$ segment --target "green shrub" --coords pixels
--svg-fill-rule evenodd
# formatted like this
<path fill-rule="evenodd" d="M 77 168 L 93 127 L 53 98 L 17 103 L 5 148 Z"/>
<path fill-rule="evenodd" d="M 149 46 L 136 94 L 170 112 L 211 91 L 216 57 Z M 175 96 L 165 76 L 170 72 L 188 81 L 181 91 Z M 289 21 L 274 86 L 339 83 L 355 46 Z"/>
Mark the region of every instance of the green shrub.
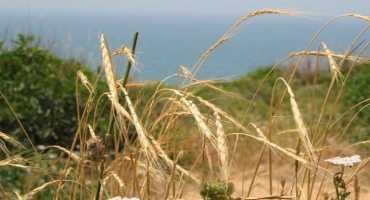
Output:
<path fill-rule="evenodd" d="M 0 92 L 8 99 L 11 106 L 15 111 L 17 116 L 20 120 L 33 141 L 37 144 L 41 143 L 46 144 L 56 143 L 61 144 L 70 142 L 74 133 L 76 126 L 76 107 L 77 109 L 75 94 L 76 72 L 82 69 L 89 77 L 94 76 L 84 65 L 75 60 L 68 60 L 59 58 L 50 51 L 43 48 L 36 42 L 34 37 L 30 36 L 19 35 L 9 48 L 0 47 Z M 15 118 L 12 114 L 4 99 L 0 97 L 0 131 L 8 132 L 20 137 L 17 139 L 25 138 L 22 134 L 19 126 Z"/>
<path fill-rule="evenodd" d="M 344 99 L 347 111 L 351 107 L 369 98 L 370 98 L 370 63 L 367 64 L 356 66 L 353 72 L 351 77 L 349 79 L 346 84 L 346 94 Z M 368 125 L 370 122 L 370 106 L 367 106 L 360 112 L 358 116 L 361 122 Z M 370 127 L 362 133 L 356 133 L 350 136 L 356 140 L 365 140 L 370 139 Z M 359 111 L 365 104 L 362 105 L 354 111 Z"/>
<path fill-rule="evenodd" d="M 230 200 L 232 199 L 231 195 L 233 192 L 233 186 L 231 183 L 227 183 L 220 181 L 214 181 L 216 182 L 207 183 L 202 186 L 200 193 L 203 199 L 206 200 Z"/>

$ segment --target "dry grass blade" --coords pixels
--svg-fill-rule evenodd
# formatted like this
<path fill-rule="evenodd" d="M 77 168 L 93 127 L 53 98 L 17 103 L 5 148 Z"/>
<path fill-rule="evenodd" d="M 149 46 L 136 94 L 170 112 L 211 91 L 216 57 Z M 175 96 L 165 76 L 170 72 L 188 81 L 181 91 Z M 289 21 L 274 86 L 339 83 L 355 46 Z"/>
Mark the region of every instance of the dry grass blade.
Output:
<path fill-rule="evenodd" d="M 93 91 L 93 87 L 92 85 L 89 81 L 85 74 L 80 70 L 77 73 L 77 77 L 79 78 L 81 82 L 90 93 L 94 92 Z"/>
<path fill-rule="evenodd" d="M 123 86 L 119 86 L 124 94 L 126 102 L 130 112 L 132 118 L 132 122 L 134 125 L 136 129 L 138 135 L 138 139 L 141 145 L 144 149 L 144 151 L 147 156 L 148 160 L 152 162 L 154 165 L 159 161 L 158 156 L 162 158 L 166 163 L 169 167 L 173 167 L 174 165 L 173 161 L 172 161 L 160 146 L 160 144 L 153 138 L 145 134 L 145 130 L 140 122 L 130 99 L 127 92 Z M 182 173 L 190 178 L 197 183 L 201 182 L 193 175 L 189 172 L 178 165 L 176 165 L 176 169 L 180 171 Z"/>
<path fill-rule="evenodd" d="M 221 164 L 221 169 L 223 176 L 224 181 L 226 181 L 227 183 L 229 176 L 229 168 L 228 157 L 229 159 L 228 152 L 228 146 L 226 142 L 225 134 L 223 126 L 221 122 L 221 118 L 219 114 L 216 112 L 214 112 L 216 129 L 217 144 L 218 150 L 220 152 L 218 152 Z"/>
<path fill-rule="evenodd" d="M 297 103 L 295 99 L 295 96 L 291 88 L 287 82 L 283 78 L 279 78 L 285 85 L 290 96 L 290 99 L 291 109 L 293 113 L 295 123 L 296 123 L 298 131 L 298 134 L 305 148 L 307 154 L 309 158 L 312 163 L 316 163 L 316 156 L 314 152 L 314 149 L 309 137 L 307 129 L 304 123 L 303 118 L 300 111 Z"/>
<path fill-rule="evenodd" d="M 110 172 L 103 180 L 103 185 L 106 185 L 107 184 L 109 179 L 113 178 L 118 184 L 121 189 L 125 188 L 125 186 L 124 181 L 117 175 L 118 174 L 114 172 Z"/>
<path fill-rule="evenodd" d="M 248 132 L 248 130 L 245 126 L 238 122 L 238 120 L 237 120 L 227 113 L 215 105 L 204 99 L 198 96 L 194 98 L 198 99 L 197 100 L 206 106 L 211 109 L 215 112 L 216 112 L 232 123 L 237 127 L 245 132 Z"/>
<path fill-rule="evenodd" d="M 370 16 L 361 15 L 356 13 L 349 13 L 344 16 L 347 16 L 354 17 L 365 21 L 369 23 L 370 23 Z"/>
<path fill-rule="evenodd" d="M 266 140 L 268 140 L 268 138 L 263 134 L 262 130 L 253 123 L 250 123 L 253 128 L 254 126 L 254 128 L 257 132 L 260 137 Z"/>
<path fill-rule="evenodd" d="M 13 138 L 6 134 L 0 131 L 0 139 L 4 140 L 5 141 L 10 143 L 11 144 L 12 144 L 17 147 L 25 148 L 23 145 Z"/>
<path fill-rule="evenodd" d="M 301 157 L 300 157 L 293 153 L 280 146 L 265 139 L 266 138 L 265 136 L 261 137 L 258 137 L 250 134 L 244 133 L 232 133 L 227 136 L 237 135 L 244 136 L 245 136 L 253 139 L 257 141 L 261 142 L 274 149 L 293 159 L 298 161 L 304 165 L 308 167 L 309 167 L 309 165 L 308 161 Z"/>
<path fill-rule="evenodd" d="M 135 60 L 134 56 L 135 57 L 132 50 L 127 47 L 128 46 L 123 45 L 121 48 L 116 50 L 112 52 L 112 56 L 121 55 L 127 56 L 128 60 L 133 64 L 135 64 Z"/>
<path fill-rule="evenodd" d="M 345 183 L 348 183 L 352 181 L 357 174 L 369 164 L 370 160 L 370 158 L 366 158 L 361 161 L 361 162 L 353 171 L 345 181 L 347 182 Z"/>
<path fill-rule="evenodd" d="M 198 127 L 202 133 L 203 134 L 207 137 L 211 144 L 217 149 L 218 149 L 217 144 L 217 139 L 213 133 L 211 131 L 204 120 L 203 121 L 203 117 L 196 105 L 191 101 L 186 99 L 186 98 L 182 93 L 177 90 L 170 90 L 180 97 L 180 100 L 192 114 L 198 126 Z"/>
<path fill-rule="evenodd" d="M 108 94 L 108 97 L 112 103 L 112 104 L 114 108 L 120 116 L 127 118 L 130 121 L 132 121 L 131 115 L 127 112 L 125 108 L 117 101 L 115 99 L 113 96 L 114 95 Z"/>
<path fill-rule="evenodd" d="M 47 187 L 54 184 L 61 182 L 66 182 L 66 180 L 53 180 L 55 181 L 51 181 L 44 184 L 38 187 L 33 189 L 33 190 L 22 196 L 22 199 L 29 200 L 34 199 L 33 197 L 38 193 L 45 189 Z"/>
<path fill-rule="evenodd" d="M 89 132 L 91 136 L 91 138 L 96 140 L 97 138 L 97 137 L 94 130 L 93 129 L 89 123 L 88 126 Z"/>
<path fill-rule="evenodd" d="M 328 52 L 316 51 L 308 51 L 302 50 L 304 51 L 293 52 L 289 54 L 289 57 L 306 56 L 328 56 Z M 366 57 L 348 56 L 347 56 L 343 54 L 338 54 L 330 51 L 330 55 L 334 58 L 338 58 L 352 61 L 357 62 L 366 61 L 369 59 Z"/>
<path fill-rule="evenodd" d="M 10 157 L 0 161 L 0 167 L 11 166 L 21 168 L 27 168 L 29 167 L 21 164 L 18 164 L 26 161 L 22 158 L 18 156 L 13 156 L 15 157 Z"/>
<path fill-rule="evenodd" d="M 125 117 L 129 119 L 131 119 L 129 114 L 119 103 L 118 93 L 116 81 L 116 78 L 114 74 L 113 65 L 110 52 L 109 53 L 109 48 L 106 40 L 104 35 L 102 33 L 101 37 L 101 41 L 102 61 L 103 59 L 102 65 L 103 65 L 110 93 L 108 96 L 112 102 L 113 106 L 117 111 L 119 113 Z"/>
<path fill-rule="evenodd" d="M 156 150 L 159 151 L 160 156 L 166 161 L 166 163 L 172 166 L 173 164 L 172 162 L 165 153 L 160 147 L 160 145 L 156 143 L 153 138 L 151 142 L 147 136 L 146 137 L 145 131 L 138 118 L 136 114 L 135 110 L 129 97 L 125 89 L 121 86 L 123 92 L 130 112 L 130 114 L 125 110 L 119 102 L 118 97 L 118 93 L 116 79 L 114 75 L 113 68 L 112 60 L 111 59 L 111 55 L 109 51 L 108 45 L 104 36 L 105 35 L 101 35 L 101 45 L 103 64 L 110 93 L 108 96 L 112 102 L 115 109 L 118 113 L 127 118 L 135 125 L 136 131 L 138 135 L 138 139 L 142 148 L 144 149 L 144 152 L 149 160 L 151 161 L 151 164 L 156 165 L 158 164 L 158 156 Z M 178 167 L 182 172 L 194 179 L 196 179 L 192 175 L 182 168 Z"/>
<path fill-rule="evenodd" d="M 178 74 L 177 72 L 178 76 L 179 76 L 185 79 L 190 81 L 194 81 L 196 80 L 193 75 L 189 69 L 182 65 L 181 64 L 178 70 Z"/>
<path fill-rule="evenodd" d="M 269 14 L 282 15 L 286 15 L 291 14 L 290 12 L 282 10 L 274 9 L 260 9 L 262 10 L 257 10 L 249 13 L 239 18 L 222 36 L 213 44 L 203 53 L 201 55 L 194 66 L 193 67 L 192 71 L 194 75 L 195 76 L 198 71 L 202 66 L 210 55 L 211 55 L 214 50 L 223 44 L 228 40 L 232 38 L 233 36 L 238 30 L 241 25 L 249 19 L 250 19 L 257 16 Z"/>
<path fill-rule="evenodd" d="M 102 34 L 101 36 L 100 45 L 101 43 L 102 61 L 102 65 L 103 65 L 107 81 L 110 93 L 112 97 L 113 101 L 118 102 L 118 95 L 115 75 L 114 74 L 112 59 L 109 50 L 108 44 L 105 38 L 104 34 Z"/>
<path fill-rule="evenodd" d="M 192 180 L 196 183 L 199 184 L 201 183 L 199 179 L 197 178 L 191 173 L 190 172 L 179 165 L 174 163 L 163 150 L 160 146 L 158 142 L 156 142 L 152 137 L 151 139 L 153 145 L 159 154 L 160 157 L 165 161 L 168 166 L 172 168 L 175 166 L 177 170 Z"/>
<path fill-rule="evenodd" d="M 155 161 L 157 161 L 157 154 L 154 149 L 145 133 L 145 131 L 143 127 L 140 122 L 130 98 L 129 97 L 127 92 L 123 86 L 120 87 L 124 95 L 130 114 L 132 118 L 132 122 L 135 127 L 139 142 L 141 146 L 144 150 L 144 152 L 146 155 L 148 159 L 152 159 Z"/>
<path fill-rule="evenodd" d="M 68 155 L 69 155 L 72 160 L 79 162 L 81 161 L 81 158 L 76 154 L 68 150 L 63 147 L 56 145 L 51 145 L 53 146 L 48 146 L 45 148 L 54 148 L 62 151 Z"/>
<path fill-rule="evenodd" d="M 338 80 L 338 78 L 342 77 L 342 75 L 340 71 L 340 69 L 338 65 L 332 55 L 334 53 L 332 53 L 324 42 L 322 42 L 322 46 L 325 51 L 325 52 L 327 55 L 329 61 L 330 69 L 331 69 L 330 71 L 334 80 Z"/>

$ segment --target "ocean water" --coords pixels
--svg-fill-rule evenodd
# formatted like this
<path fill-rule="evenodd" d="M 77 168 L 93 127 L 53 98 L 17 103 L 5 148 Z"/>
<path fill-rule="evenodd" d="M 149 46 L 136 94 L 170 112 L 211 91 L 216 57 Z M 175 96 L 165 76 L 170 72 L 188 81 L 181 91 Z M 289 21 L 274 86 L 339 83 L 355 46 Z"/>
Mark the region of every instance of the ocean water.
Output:
<path fill-rule="evenodd" d="M 194 64 L 200 55 L 204 51 L 214 42 L 231 26 L 238 16 L 179 16 L 175 15 L 151 16 L 129 14 L 57 13 L 40 13 L 0 12 L 0 40 L 5 40 L 8 44 L 19 33 L 29 33 L 41 37 L 43 45 L 64 57 L 75 57 L 87 63 L 92 69 L 96 69 L 100 62 L 99 34 L 103 33 L 107 36 L 110 48 L 115 49 L 125 44 L 130 46 L 134 31 L 140 32 L 137 53 L 137 63 L 135 69 L 135 77 L 142 80 L 162 79 L 177 72 L 179 66 L 184 65 L 190 67 Z M 236 77 L 256 68 L 272 64 L 287 56 L 290 52 L 304 50 L 313 35 L 329 20 L 325 18 L 318 18 L 299 16 L 292 17 L 282 16 L 264 16 L 250 20 L 242 26 L 233 39 L 223 45 L 212 54 L 198 74 L 198 78 L 215 78 L 219 79 Z M 325 41 L 332 50 L 339 51 L 345 51 L 349 46 L 353 38 L 366 27 L 365 23 L 351 19 L 341 19 L 327 28 L 314 43 L 311 49 L 317 49 L 321 41 Z M 124 70 L 125 60 L 119 58 L 114 60 L 120 73 Z M 370 37 L 368 33 L 362 36 L 361 41 L 368 41 Z"/>

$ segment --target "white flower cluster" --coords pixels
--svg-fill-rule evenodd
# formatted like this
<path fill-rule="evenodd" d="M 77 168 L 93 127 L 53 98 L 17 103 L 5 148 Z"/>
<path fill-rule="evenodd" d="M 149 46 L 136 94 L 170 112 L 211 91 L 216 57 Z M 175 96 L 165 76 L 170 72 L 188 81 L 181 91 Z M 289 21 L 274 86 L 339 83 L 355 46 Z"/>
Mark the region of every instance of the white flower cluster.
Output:
<path fill-rule="evenodd" d="M 355 154 L 355 155 L 347 157 L 340 157 L 338 156 L 333 158 L 327 159 L 325 161 L 330 163 L 334 165 L 344 166 L 347 167 L 351 167 L 355 165 L 357 163 L 361 162 L 361 157 L 359 155 Z"/>

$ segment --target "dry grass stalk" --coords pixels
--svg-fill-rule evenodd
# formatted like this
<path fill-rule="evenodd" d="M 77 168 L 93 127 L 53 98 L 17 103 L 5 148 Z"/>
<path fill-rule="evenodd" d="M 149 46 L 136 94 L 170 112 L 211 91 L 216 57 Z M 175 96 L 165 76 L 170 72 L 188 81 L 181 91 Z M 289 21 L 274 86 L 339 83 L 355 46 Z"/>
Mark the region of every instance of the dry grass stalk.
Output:
<path fill-rule="evenodd" d="M 264 144 L 259 154 L 257 162 L 253 172 L 253 175 L 250 182 L 246 196 L 249 197 L 251 193 L 254 186 L 257 175 L 258 172 L 261 165 L 263 156 L 266 148 L 266 144 L 265 146 Z"/>
<path fill-rule="evenodd" d="M 141 145 L 144 149 L 145 154 L 147 155 L 147 159 L 150 161 L 154 161 L 153 165 L 154 164 L 159 161 L 158 156 L 162 158 L 166 163 L 169 167 L 175 166 L 174 165 L 174 163 L 163 150 L 160 146 L 160 144 L 153 138 L 145 134 L 145 130 L 141 124 L 130 99 L 127 92 L 124 87 L 120 87 L 124 94 L 126 102 L 130 112 L 132 119 L 132 121 L 136 129 L 138 136 L 139 141 Z M 200 183 L 200 181 L 193 175 L 189 172 L 178 165 L 176 165 L 176 169 L 177 169 L 182 173 L 190 178 L 194 181 L 198 183 Z"/>
<path fill-rule="evenodd" d="M 358 176 L 358 173 L 370 163 L 370 158 L 365 158 L 365 160 L 364 158 L 360 164 L 358 164 L 358 166 L 353 171 L 346 179 L 345 181 L 347 185 L 349 183 L 354 179 L 357 174 Z"/>
<path fill-rule="evenodd" d="M 160 144 L 152 138 L 151 139 L 151 140 L 153 144 L 154 148 L 155 148 L 159 155 L 165 162 L 169 167 L 174 167 L 174 165 L 176 169 L 184 175 L 191 179 L 193 181 L 198 184 L 200 184 L 200 180 L 194 175 L 187 170 L 182 167 L 179 165 L 177 164 L 176 166 L 175 164 L 168 156 L 163 150 L 160 146 Z"/>
<path fill-rule="evenodd" d="M 79 78 L 81 82 L 84 86 L 90 93 L 90 94 L 93 93 L 93 87 L 91 83 L 89 81 L 85 74 L 80 70 L 77 73 L 77 77 Z"/>
<path fill-rule="evenodd" d="M 250 134 L 244 133 L 232 133 L 227 136 L 230 136 L 236 135 L 245 136 L 251 138 L 255 140 L 263 143 L 275 150 L 279 151 L 283 154 L 293 159 L 294 160 L 296 160 L 303 164 L 304 166 L 309 167 L 310 167 L 310 163 L 308 161 L 301 157 L 284 148 L 283 147 L 269 141 L 270 140 L 263 139 L 267 137 L 266 136 L 260 137 Z"/>
<path fill-rule="evenodd" d="M 0 139 L 4 140 L 4 141 L 8 142 L 13 145 L 17 147 L 19 147 L 25 149 L 25 147 L 20 143 L 16 140 L 8 135 L 0 131 Z"/>
<path fill-rule="evenodd" d="M 104 185 L 108 184 L 108 180 L 112 178 L 116 181 L 114 182 L 117 182 L 120 189 L 124 189 L 126 187 L 123 180 L 121 179 L 117 173 L 113 172 L 109 172 L 107 176 L 103 179 L 103 185 Z"/>
<path fill-rule="evenodd" d="M 197 96 L 192 96 L 194 97 L 200 102 L 206 106 L 211 109 L 215 112 L 216 112 L 220 115 L 224 117 L 224 118 L 228 120 L 238 128 L 244 131 L 245 132 L 249 132 L 247 128 L 226 112 L 221 109 L 215 105 L 206 100 L 201 97 Z"/>
<path fill-rule="evenodd" d="M 249 13 L 239 18 L 222 36 L 204 52 L 201 55 L 194 66 L 193 65 L 192 71 L 194 75 L 195 76 L 198 71 L 202 66 L 215 49 L 216 49 L 227 41 L 231 39 L 238 30 L 243 23 L 252 18 L 257 16 L 269 14 L 282 15 L 286 15 L 291 14 L 291 12 L 275 9 L 260 9 L 262 10 L 257 10 Z"/>
<path fill-rule="evenodd" d="M 54 148 L 62 151 L 68 155 L 71 159 L 77 162 L 79 162 L 83 160 L 75 153 L 71 151 L 66 149 L 66 148 L 56 145 L 51 145 L 53 146 L 49 146 L 45 147 L 48 149 L 49 148 Z"/>
<path fill-rule="evenodd" d="M 269 140 L 264 134 L 261 129 L 254 124 L 255 123 L 250 123 L 253 128 L 257 131 L 257 133 L 259 136 L 260 137 L 266 140 Z"/>
<path fill-rule="evenodd" d="M 179 99 L 192 114 L 196 122 L 199 129 L 200 129 L 201 133 L 205 135 L 206 137 L 215 148 L 218 149 L 217 144 L 217 139 L 216 137 L 209 128 L 203 118 L 203 116 L 200 112 L 196 105 L 191 101 L 186 99 L 186 98 L 180 91 L 176 90 L 170 90 L 172 91 L 181 98 Z"/>
<path fill-rule="evenodd" d="M 361 15 L 356 13 L 347 13 L 349 14 L 345 14 L 344 16 L 348 16 L 357 18 L 365 21 L 369 23 L 370 23 L 370 16 Z"/>
<path fill-rule="evenodd" d="M 101 37 L 100 42 L 101 46 L 102 58 L 102 65 L 103 65 L 107 81 L 108 86 L 110 91 L 110 93 L 112 96 L 113 101 L 118 102 L 118 95 L 116 82 L 116 78 L 114 74 L 112 59 L 109 50 L 108 44 L 105 38 L 104 34 L 102 34 Z"/>
<path fill-rule="evenodd" d="M 128 60 L 133 64 L 135 64 L 135 57 L 132 50 L 127 47 L 128 46 L 123 45 L 122 47 L 112 52 L 112 56 L 121 55 L 127 56 Z"/>
<path fill-rule="evenodd" d="M 297 103 L 295 99 L 295 96 L 291 88 L 287 82 L 283 78 L 279 78 L 285 85 L 290 96 L 290 99 L 291 109 L 293 113 L 295 123 L 296 123 L 298 131 L 298 134 L 302 142 L 310 161 L 313 163 L 316 163 L 316 157 L 313 146 L 310 140 L 307 129 L 304 123 L 303 118 L 300 111 Z"/>
<path fill-rule="evenodd" d="M 326 52 L 318 51 L 308 51 L 302 50 L 304 51 L 293 52 L 289 54 L 289 57 L 304 56 L 328 56 L 329 54 L 330 52 L 330 57 L 331 56 L 334 58 L 338 58 L 346 60 L 349 60 L 355 62 L 359 62 L 368 60 L 368 58 L 366 57 L 361 57 L 353 56 L 342 54 L 338 54 L 331 51 L 329 52 L 329 53 L 325 51 Z"/>
<path fill-rule="evenodd" d="M 21 163 L 25 162 L 25 159 L 24 159 L 19 156 L 12 156 L 14 157 L 9 157 L 5 159 L 1 160 L 0 161 L 0 167 L 11 166 L 25 169 L 30 167 L 20 164 Z"/>
<path fill-rule="evenodd" d="M 55 181 L 51 181 L 44 184 L 36 188 L 35 188 L 31 191 L 21 197 L 21 199 L 28 200 L 34 199 L 33 197 L 38 193 L 45 189 L 47 187 L 54 184 L 62 182 L 69 182 L 66 180 L 53 180 Z"/>
<path fill-rule="evenodd" d="M 189 69 L 182 65 L 181 64 L 178 70 L 178 74 L 177 72 L 178 76 L 179 76 L 185 79 L 190 81 L 194 81 L 196 80 L 193 75 Z"/>
<path fill-rule="evenodd" d="M 336 62 L 332 55 L 333 54 L 324 42 L 321 43 L 323 48 L 327 55 L 329 61 L 330 69 L 331 69 L 330 71 L 334 80 L 339 80 L 337 79 L 342 77 L 341 71 L 340 73 L 340 68 Z"/>
<path fill-rule="evenodd" d="M 5 95 L 0 91 L 0 96 L 5 102 L 14 118 L 15 118 L 17 123 L 21 129 L 22 133 L 23 132 L 35 153 L 38 153 L 38 151 L 34 144 L 33 143 L 29 135 L 19 118 L 14 109 L 11 105 L 9 101 Z"/>
<path fill-rule="evenodd" d="M 156 154 L 155 150 L 151 144 L 150 141 L 146 135 L 145 131 L 143 127 L 140 122 L 130 98 L 129 97 L 127 92 L 123 86 L 120 87 L 124 95 L 130 114 L 132 118 L 132 122 L 135 127 L 138 138 L 138 140 L 146 155 L 148 159 L 154 159 L 150 161 L 157 161 L 158 159 L 157 152 Z"/>
<path fill-rule="evenodd" d="M 223 126 L 221 122 L 221 118 L 219 114 L 216 112 L 214 112 L 215 122 L 216 128 L 217 148 L 220 160 L 221 165 L 221 169 L 223 177 L 223 180 L 227 182 L 229 177 L 229 164 L 228 160 L 229 158 L 228 151 L 228 146 L 226 142 L 225 134 Z"/>
<path fill-rule="evenodd" d="M 91 138 L 96 140 L 97 138 L 97 137 L 93 129 L 89 123 L 88 126 L 89 132 L 91 136 Z"/>
<path fill-rule="evenodd" d="M 102 58 L 103 62 L 102 65 L 103 65 L 109 89 L 110 92 L 108 96 L 111 101 L 113 106 L 118 113 L 122 116 L 127 118 L 130 120 L 131 118 L 129 113 L 120 105 L 119 100 L 117 87 L 116 78 L 114 74 L 113 65 L 110 52 L 109 53 L 109 48 L 106 40 L 104 34 L 102 34 L 100 44 L 101 44 Z"/>

